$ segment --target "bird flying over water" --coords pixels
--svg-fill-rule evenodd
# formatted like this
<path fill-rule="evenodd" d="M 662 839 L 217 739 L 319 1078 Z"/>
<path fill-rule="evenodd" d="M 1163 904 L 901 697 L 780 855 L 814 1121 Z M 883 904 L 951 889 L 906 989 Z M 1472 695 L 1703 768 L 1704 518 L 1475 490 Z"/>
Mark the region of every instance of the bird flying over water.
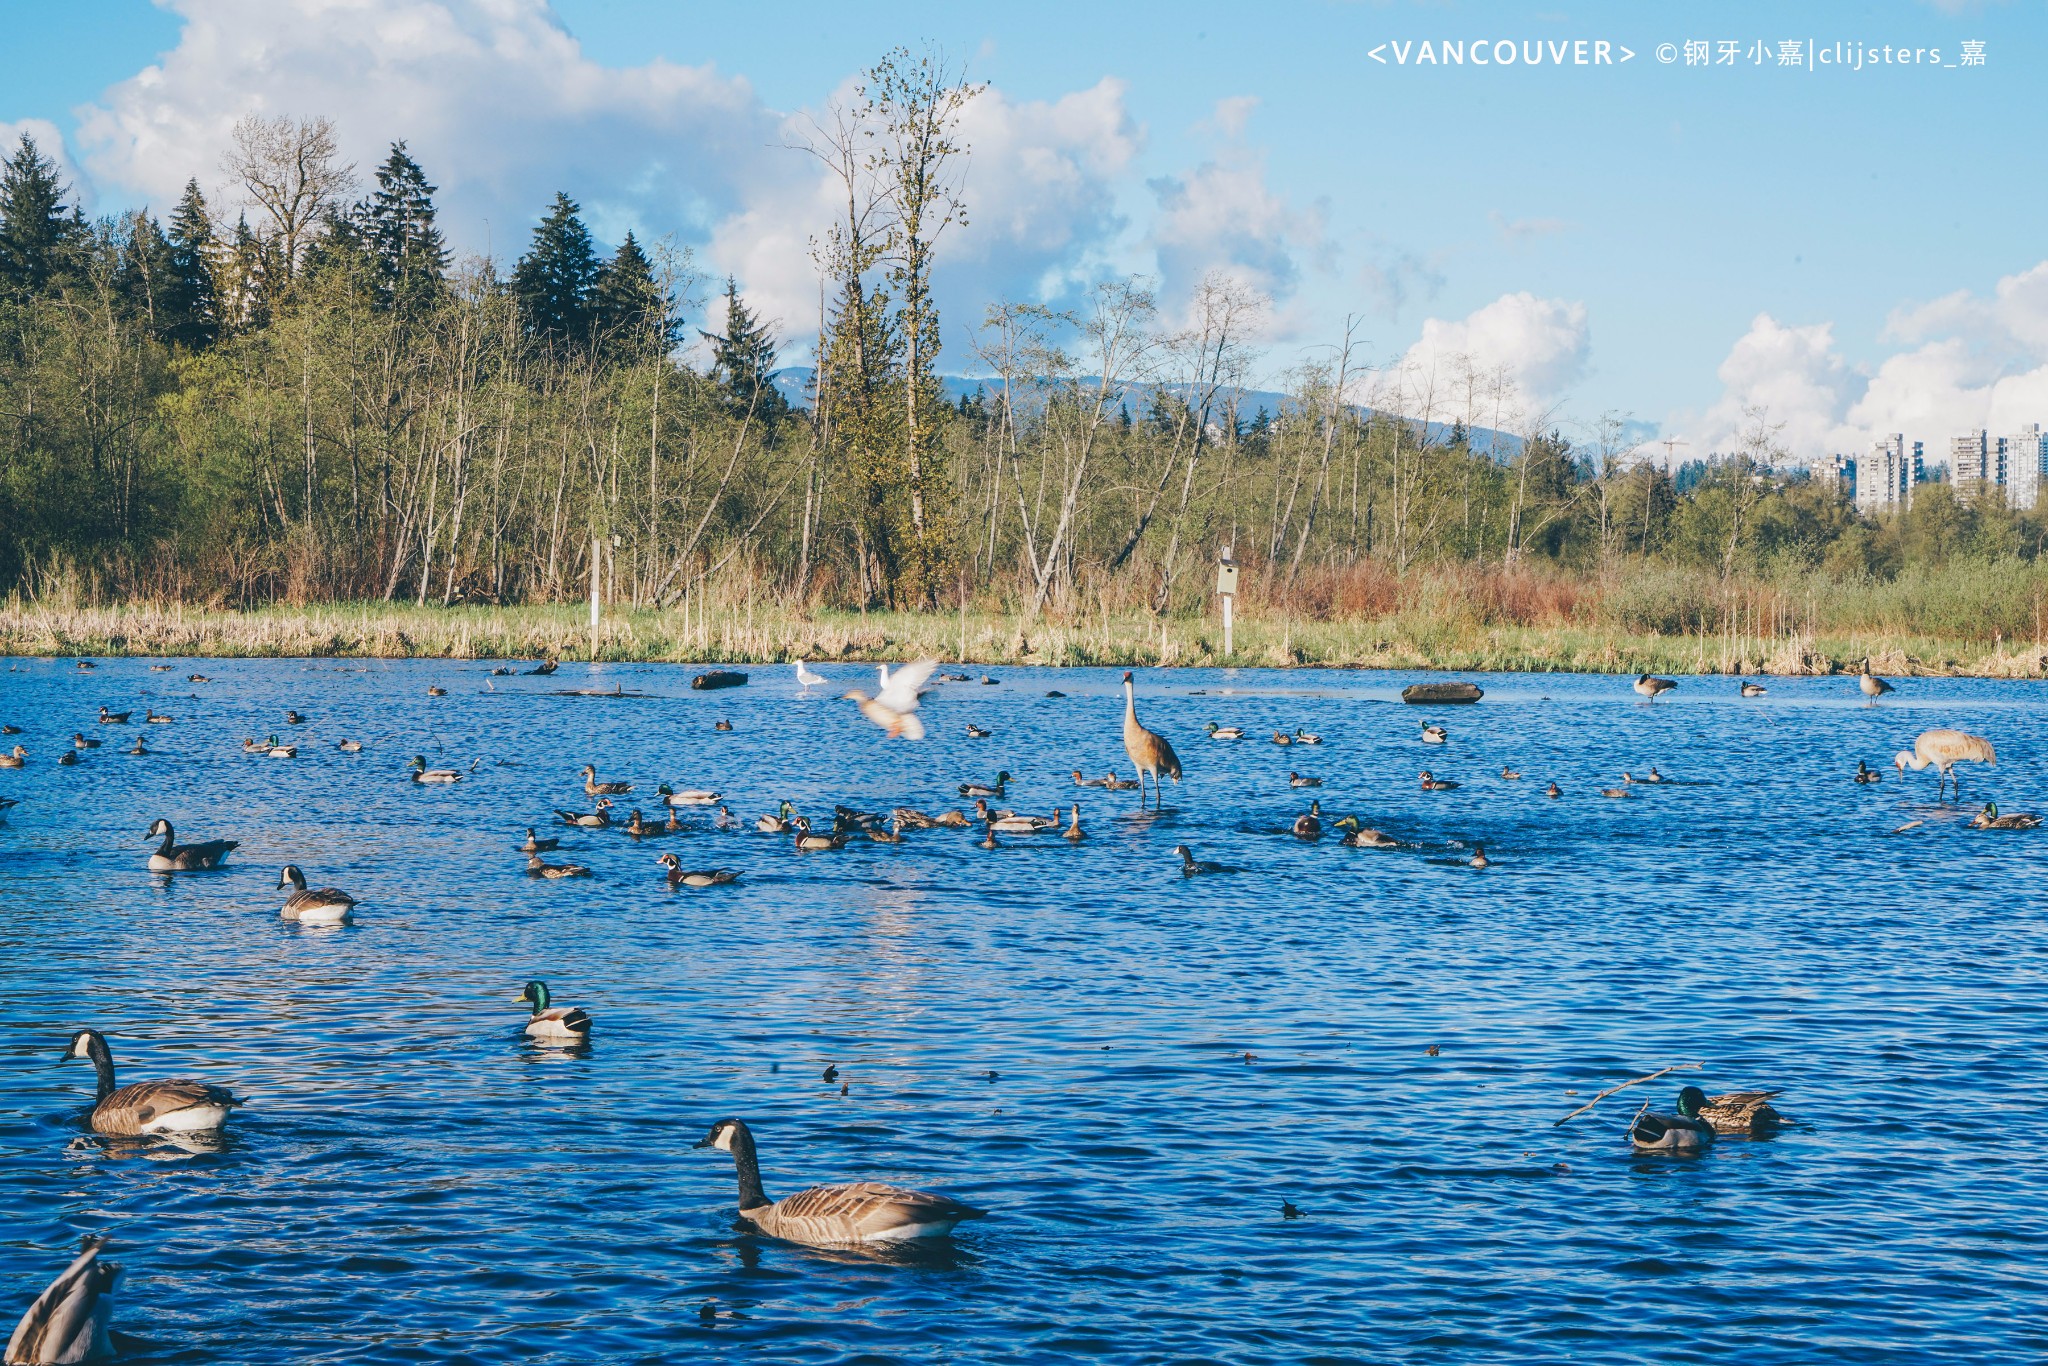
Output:
<path fill-rule="evenodd" d="M 925 659 L 900 667 L 887 677 L 874 698 L 857 689 L 843 694 L 843 699 L 855 701 L 864 716 L 889 734 L 919 741 L 925 737 L 924 727 L 915 714 L 920 705 L 919 690 L 937 668 L 938 660 Z"/>

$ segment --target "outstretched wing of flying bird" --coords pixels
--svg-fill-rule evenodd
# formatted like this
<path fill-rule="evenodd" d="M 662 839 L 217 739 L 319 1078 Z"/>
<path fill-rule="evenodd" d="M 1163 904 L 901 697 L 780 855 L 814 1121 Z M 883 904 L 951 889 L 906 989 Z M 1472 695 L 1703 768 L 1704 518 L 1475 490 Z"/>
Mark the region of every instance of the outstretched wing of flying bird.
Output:
<path fill-rule="evenodd" d="M 938 660 L 924 659 L 899 668 L 891 674 L 876 700 L 890 710 L 906 717 L 919 709 L 919 691 L 938 666 Z"/>

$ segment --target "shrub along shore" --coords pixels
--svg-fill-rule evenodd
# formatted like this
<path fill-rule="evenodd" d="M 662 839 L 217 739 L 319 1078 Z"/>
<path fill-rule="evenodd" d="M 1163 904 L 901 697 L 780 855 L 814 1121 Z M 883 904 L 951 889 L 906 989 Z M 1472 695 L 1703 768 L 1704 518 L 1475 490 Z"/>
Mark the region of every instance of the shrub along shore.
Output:
<path fill-rule="evenodd" d="M 979 610 L 949 613 L 797 611 L 760 602 L 605 611 L 593 638 L 586 605 L 420 607 L 379 602 L 234 610 L 177 605 L 57 606 L 16 601 L 0 605 L 0 652 L 11 656 L 312 657 L 605 660 L 765 665 L 793 661 L 891 662 L 925 656 L 973 664 L 1142 667 L 1330 667 L 1397 670 L 1804 675 L 1855 672 L 1867 657 L 1878 674 L 2037 678 L 2048 676 L 2048 648 L 2038 640 L 1982 640 L 1876 629 L 1829 632 L 1658 632 L 1607 624 L 1477 624 L 1413 609 L 1376 617 L 1327 620 L 1293 613 L 1240 611 L 1227 657 L 1219 619 L 1118 614 L 1067 620 Z"/>

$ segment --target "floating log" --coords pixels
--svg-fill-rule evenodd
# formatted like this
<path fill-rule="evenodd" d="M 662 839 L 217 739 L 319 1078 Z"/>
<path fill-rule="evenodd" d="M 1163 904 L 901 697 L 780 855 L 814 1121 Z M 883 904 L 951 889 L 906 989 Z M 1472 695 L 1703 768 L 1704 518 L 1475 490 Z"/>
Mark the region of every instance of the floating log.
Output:
<path fill-rule="evenodd" d="M 1468 704 L 1478 702 L 1483 696 L 1483 690 L 1475 684 L 1464 682 L 1415 684 L 1403 689 L 1401 696 L 1405 703 L 1419 705 Z"/>
<path fill-rule="evenodd" d="M 690 687 L 697 690 L 711 690 L 744 686 L 750 681 L 747 673 L 728 670 L 713 670 L 693 677 Z"/>

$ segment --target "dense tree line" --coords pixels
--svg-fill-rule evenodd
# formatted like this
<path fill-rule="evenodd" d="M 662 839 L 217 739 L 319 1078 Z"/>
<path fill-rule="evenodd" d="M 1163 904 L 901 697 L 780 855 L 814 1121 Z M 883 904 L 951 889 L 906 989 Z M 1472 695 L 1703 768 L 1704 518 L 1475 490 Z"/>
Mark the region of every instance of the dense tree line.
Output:
<path fill-rule="evenodd" d="M 582 596 L 596 577 L 611 600 L 668 604 L 705 576 L 749 574 L 798 602 L 947 606 L 970 594 L 1044 611 L 1187 605 L 1225 544 L 1268 591 L 1341 612 L 1346 567 L 1399 576 L 1452 561 L 1597 572 L 1658 560 L 1730 577 L 1780 569 L 1884 577 L 1907 563 L 2041 552 L 2038 521 L 1924 488 L 1910 514 L 1884 525 L 1860 520 L 1835 490 L 1785 476 L 1768 414 L 1755 413 L 1741 447 L 1677 484 L 1624 445 L 1615 419 L 1568 438 L 1549 414 L 1529 413 L 1504 373 L 1368 369 L 1352 336 L 1287 372 L 1277 403 L 1247 398 L 1265 302 L 1224 278 L 1210 279 L 1168 320 L 1143 279 L 1102 283 L 1071 311 L 1006 301 L 942 329 L 931 289 L 940 234 L 965 219 L 957 114 L 977 92 L 933 59 L 893 53 L 819 129 L 811 149 L 844 188 L 844 212 L 814 249 L 825 298 L 808 386 L 795 404 L 771 380 L 786 344 L 726 279 L 716 329 L 685 326 L 701 287 L 687 253 L 633 236 L 602 250 L 570 197 L 558 193 L 510 268 L 448 249 L 427 173 L 398 142 L 359 195 L 326 120 L 248 119 L 236 132 L 232 215 L 191 182 L 165 219 L 145 210 L 89 221 L 48 157 L 25 135 L 0 168 L 0 588 L 36 589 L 56 575 L 81 574 L 102 593 L 248 602 L 278 598 L 532 601 Z M 946 338 L 979 387 L 947 396 L 938 359 Z"/>

